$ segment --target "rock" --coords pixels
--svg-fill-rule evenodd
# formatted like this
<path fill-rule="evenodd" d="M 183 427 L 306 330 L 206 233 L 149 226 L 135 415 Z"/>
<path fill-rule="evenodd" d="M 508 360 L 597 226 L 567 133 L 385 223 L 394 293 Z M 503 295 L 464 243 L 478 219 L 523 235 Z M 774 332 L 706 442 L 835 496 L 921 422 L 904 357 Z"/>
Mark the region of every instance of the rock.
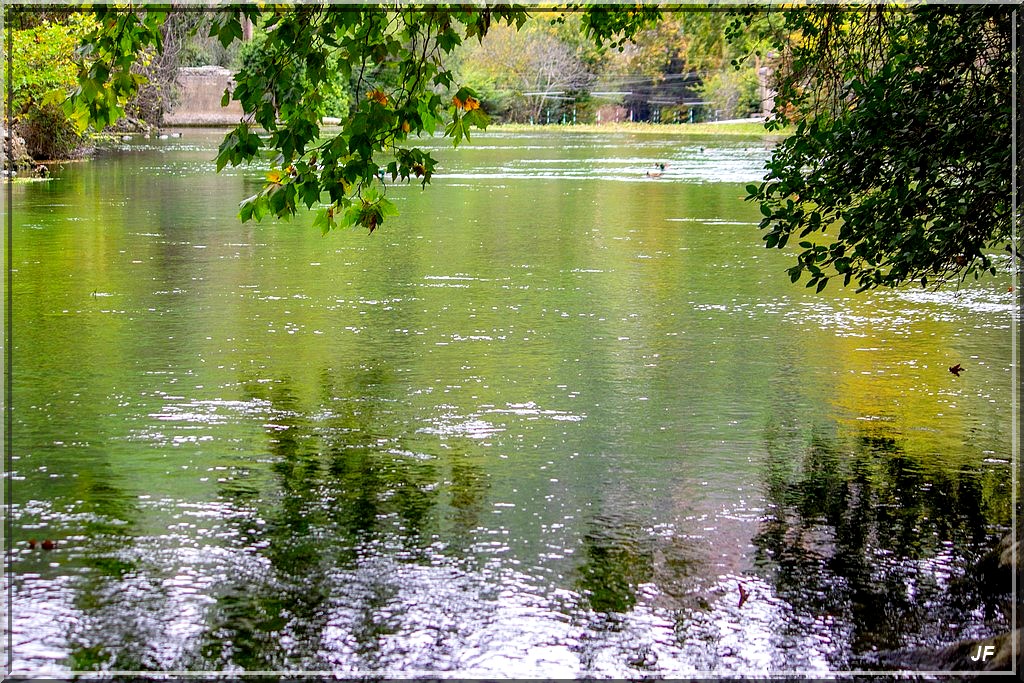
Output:
<path fill-rule="evenodd" d="M 1006 535 L 1000 542 L 997 548 L 999 555 L 999 567 L 1006 570 L 1013 571 L 1015 557 L 1016 559 L 1016 571 L 1019 573 L 1024 563 L 1024 558 L 1022 556 L 1019 539 L 1015 539 L 1012 533 Z"/>
<path fill-rule="evenodd" d="M 1009 633 L 1005 633 L 983 640 L 970 640 L 957 643 L 942 650 L 937 655 L 940 669 L 952 671 L 1007 671 L 1012 669 L 1012 659 L 1013 639 L 1017 640 L 1017 670 L 1020 671 L 1024 661 L 1020 645 L 1021 628 Z M 986 647 L 991 647 L 995 653 L 983 660 L 979 657 L 979 652 L 984 653 Z M 978 658 L 976 662 L 972 657 Z"/>
<path fill-rule="evenodd" d="M 0 125 L 0 167 L 4 171 L 4 175 L 13 177 L 18 175 L 25 176 L 32 176 L 36 165 L 33 159 L 28 154 L 24 139 L 16 135 L 11 135 L 5 126 Z M 10 160 L 6 157 L 9 144 L 12 153 Z"/>
<path fill-rule="evenodd" d="M 1016 641 L 1017 660 L 1016 667 L 1017 672 L 1024 670 L 1024 653 L 1021 646 L 1021 629 L 1018 625 L 1013 631 L 1000 633 L 985 639 L 962 640 L 942 648 L 912 648 L 880 652 L 870 658 L 875 664 L 885 668 L 913 671 L 1009 671 L 1013 668 L 1013 646 Z M 976 600 L 978 587 L 982 587 L 1000 606 L 1007 623 L 1012 624 L 1013 610 L 1011 590 L 1011 582 L 1014 571 L 1019 573 L 1022 562 L 1019 540 L 1012 533 L 1007 535 L 991 550 L 983 555 L 967 578 L 953 584 Z"/>
<path fill-rule="evenodd" d="M 872 658 L 874 665 L 889 669 L 908 671 L 1011 671 L 1013 639 L 1017 640 L 1017 653 L 1018 657 L 1017 670 L 1020 671 L 1024 661 L 1020 646 L 1020 637 L 1021 629 L 1017 629 L 1012 633 L 1003 633 L 986 639 L 961 641 L 943 648 L 913 648 L 881 652 Z M 992 649 L 986 651 L 986 646 Z"/>

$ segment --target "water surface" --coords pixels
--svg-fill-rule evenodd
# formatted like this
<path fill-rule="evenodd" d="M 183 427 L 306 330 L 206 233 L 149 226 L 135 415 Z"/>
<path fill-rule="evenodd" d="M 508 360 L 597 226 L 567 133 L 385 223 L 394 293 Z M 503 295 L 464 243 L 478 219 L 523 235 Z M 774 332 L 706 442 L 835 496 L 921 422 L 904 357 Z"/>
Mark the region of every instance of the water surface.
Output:
<path fill-rule="evenodd" d="M 13 306 L 13 655 L 17 670 L 281 670 L 536 677 L 678 675 L 871 669 L 879 651 L 941 644 L 1006 628 L 1001 612 L 974 584 L 973 563 L 1010 525 L 1012 295 L 1005 276 L 942 292 L 909 289 L 858 295 L 835 288 L 816 296 L 785 277 L 791 255 L 760 247 L 757 207 L 742 202 L 744 184 L 758 180 L 771 145 L 765 141 L 587 134 L 490 134 L 452 151 L 436 144 L 443 165 L 431 188 L 391 187 L 402 215 L 371 236 L 355 230 L 321 237 L 306 215 L 290 222 L 237 223 L 237 202 L 260 186 L 259 169 L 212 172 L 217 136 L 187 130 L 181 140 L 134 142 L 91 162 L 64 165 L 50 182 L 14 186 Z M 54 539 L 56 549 L 29 548 L 28 539 Z M 669 164 L 661 178 L 646 177 L 657 161 Z"/>

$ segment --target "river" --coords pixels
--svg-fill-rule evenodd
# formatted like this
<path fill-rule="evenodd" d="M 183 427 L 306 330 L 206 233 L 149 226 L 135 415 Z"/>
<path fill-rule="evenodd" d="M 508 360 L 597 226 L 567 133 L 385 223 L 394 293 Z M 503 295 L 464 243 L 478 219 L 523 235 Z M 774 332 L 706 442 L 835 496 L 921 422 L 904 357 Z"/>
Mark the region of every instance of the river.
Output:
<path fill-rule="evenodd" d="M 389 187 L 401 215 L 370 236 L 360 229 L 321 236 L 307 214 L 289 222 L 238 223 L 237 203 L 262 185 L 260 168 L 213 171 L 218 134 L 186 130 L 182 139 L 133 141 L 89 162 L 62 165 L 51 180 L 13 186 L 10 562 L 15 671 L 301 671 L 478 677 L 664 676 L 871 670 L 880 651 L 933 646 L 1007 629 L 1003 616 L 972 581 L 972 566 L 1011 525 L 1011 343 L 1014 303 L 1007 275 L 937 291 L 912 288 L 859 294 L 831 286 L 820 295 L 788 280 L 791 253 L 764 249 L 743 185 L 758 180 L 772 144 L 758 139 L 583 133 L 491 133 L 453 150 L 429 140 L 442 164 L 431 188 Z M 659 179 L 645 175 L 662 161 L 668 165 Z"/>

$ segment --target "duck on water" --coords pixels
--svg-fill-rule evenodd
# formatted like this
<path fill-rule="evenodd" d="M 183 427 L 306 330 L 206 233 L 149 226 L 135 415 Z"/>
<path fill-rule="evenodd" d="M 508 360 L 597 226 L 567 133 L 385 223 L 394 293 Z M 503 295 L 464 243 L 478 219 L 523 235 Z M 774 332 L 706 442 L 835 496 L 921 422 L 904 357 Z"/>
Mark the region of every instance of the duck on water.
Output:
<path fill-rule="evenodd" d="M 661 177 L 665 170 L 667 165 L 663 161 L 655 164 L 656 171 L 646 171 L 646 177 L 655 178 Z"/>

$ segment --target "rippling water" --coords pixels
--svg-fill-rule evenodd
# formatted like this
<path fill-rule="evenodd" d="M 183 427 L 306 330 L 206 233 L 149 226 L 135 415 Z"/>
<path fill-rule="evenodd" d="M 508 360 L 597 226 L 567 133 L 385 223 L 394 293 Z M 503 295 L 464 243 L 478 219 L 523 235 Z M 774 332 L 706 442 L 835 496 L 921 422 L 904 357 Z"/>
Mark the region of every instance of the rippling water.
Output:
<path fill-rule="evenodd" d="M 438 149 L 443 165 L 431 188 L 392 187 L 401 216 L 372 237 L 355 230 L 321 237 L 305 215 L 290 223 L 238 224 L 235 204 L 261 182 L 258 169 L 212 173 L 216 135 L 187 131 L 181 140 L 131 144 L 93 162 L 64 165 L 50 182 L 15 186 L 13 249 L 13 553 L 10 558 L 15 670 L 231 670 L 571 677 L 840 671 L 875 667 L 877 652 L 941 644 L 1006 628 L 1003 615 L 978 589 L 971 568 L 1010 522 L 1012 292 L 1007 278 L 989 279 L 957 291 L 807 292 L 784 274 L 790 256 L 760 247 L 757 208 L 743 203 L 743 184 L 758 180 L 770 146 L 762 142 L 586 134 L 485 134 L 457 151 Z M 662 178 L 646 177 L 657 162 L 669 164 Z"/>

